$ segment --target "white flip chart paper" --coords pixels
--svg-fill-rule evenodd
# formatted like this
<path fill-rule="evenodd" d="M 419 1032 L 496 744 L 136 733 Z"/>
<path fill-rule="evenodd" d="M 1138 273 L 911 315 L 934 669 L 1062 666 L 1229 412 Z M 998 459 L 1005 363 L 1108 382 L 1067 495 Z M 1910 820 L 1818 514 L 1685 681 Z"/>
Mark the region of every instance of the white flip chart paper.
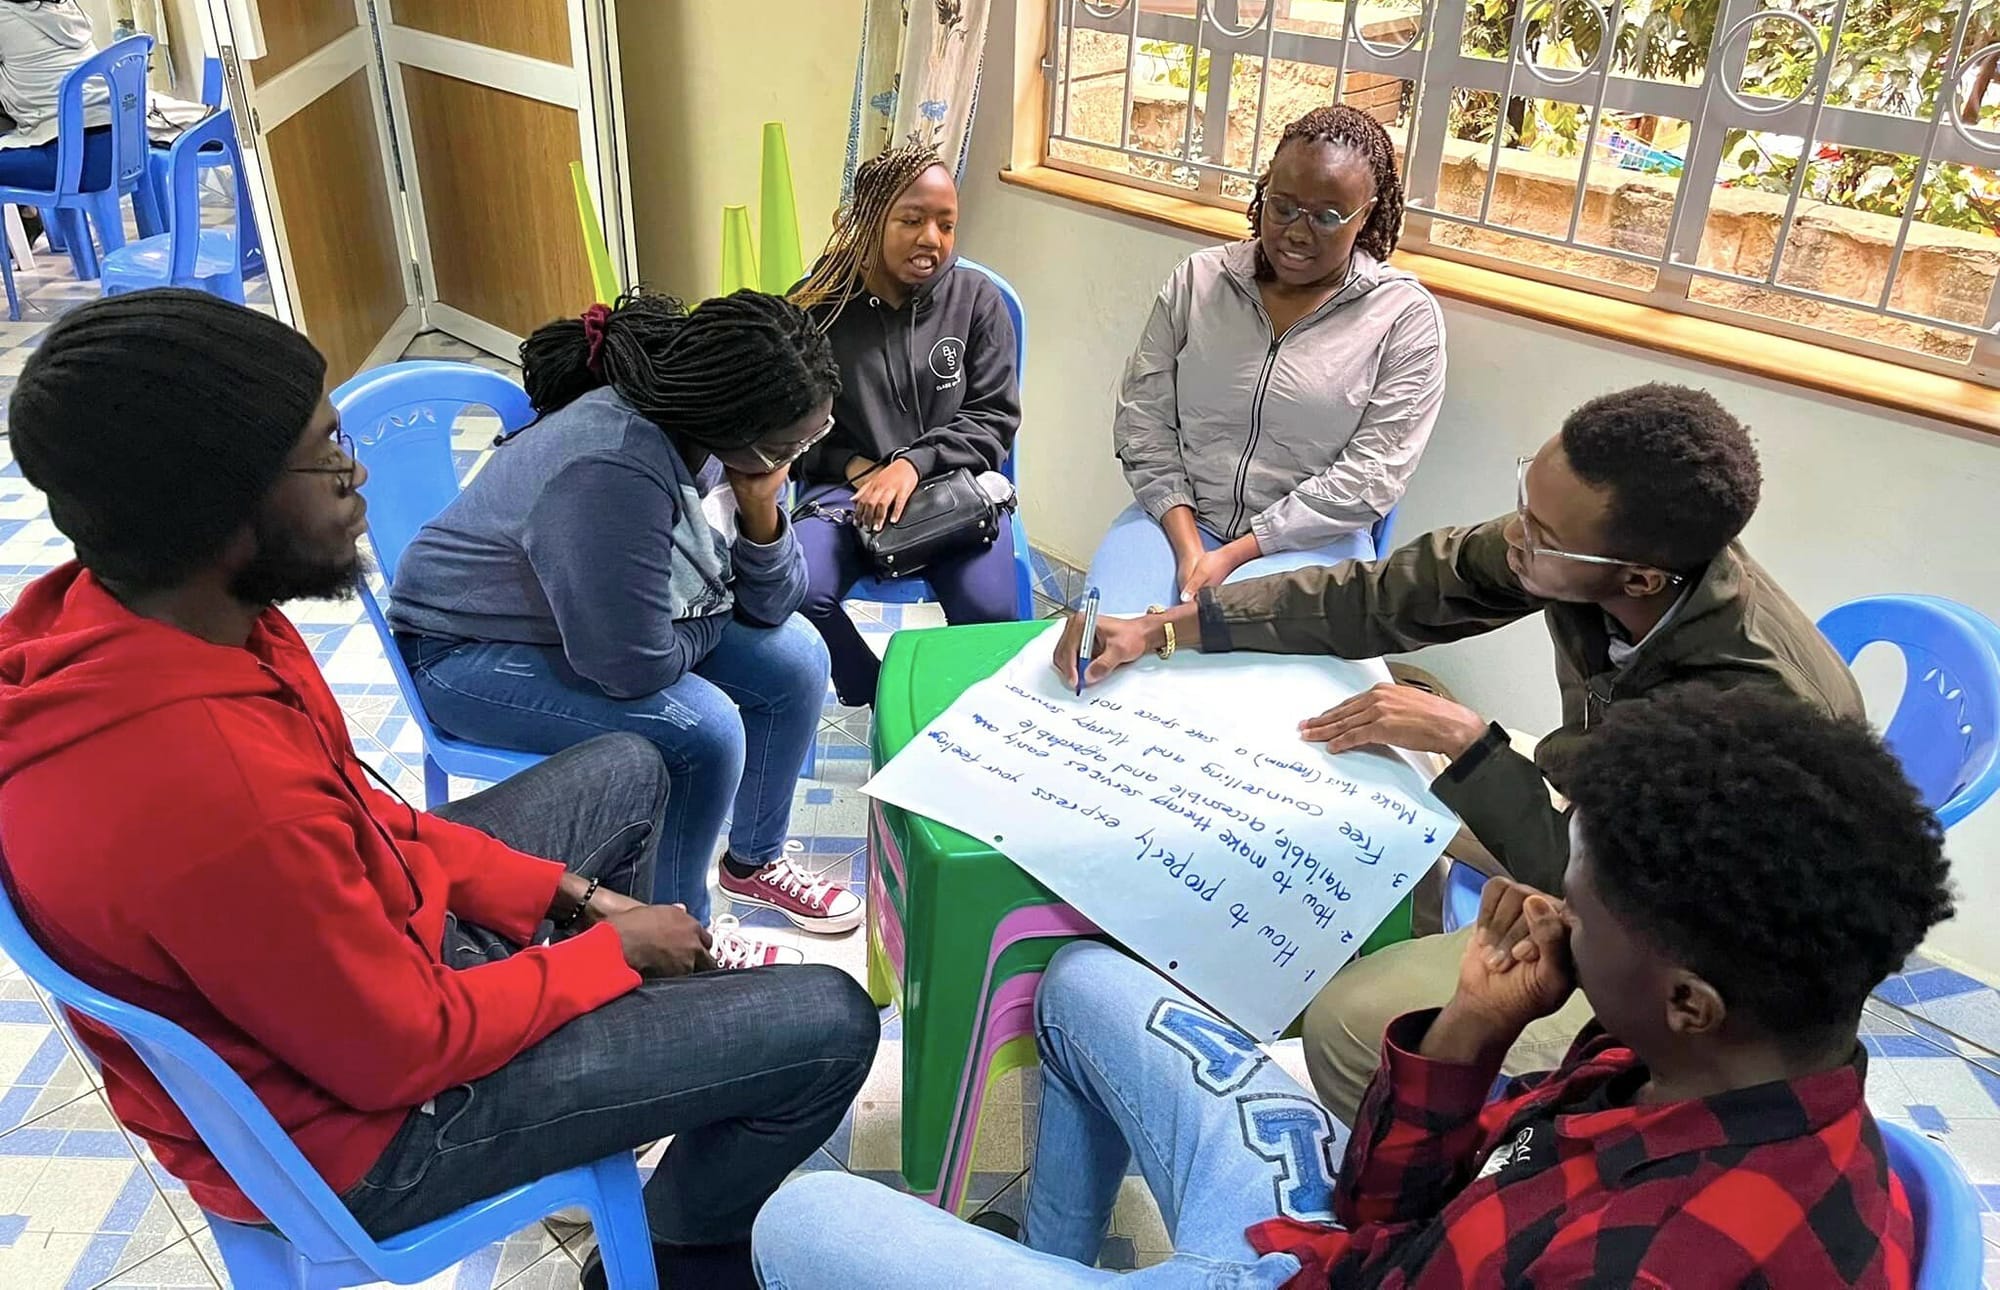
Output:
<path fill-rule="evenodd" d="M 864 793 L 987 841 L 1175 982 L 1259 1039 L 1276 1039 L 1430 867 L 1459 825 L 1427 789 L 1428 777 L 1402 755 L 1372 750 L 1332 756 L 1299 738 L 1297 723 L 1384 679 L 1380 664 L 1266 655 L 1183 656 L 1134 664 L 1077 698 L 1049 667 L 1058 629 L 1050 629 L 992 677 L 971 687 L 864 786 Z"/>

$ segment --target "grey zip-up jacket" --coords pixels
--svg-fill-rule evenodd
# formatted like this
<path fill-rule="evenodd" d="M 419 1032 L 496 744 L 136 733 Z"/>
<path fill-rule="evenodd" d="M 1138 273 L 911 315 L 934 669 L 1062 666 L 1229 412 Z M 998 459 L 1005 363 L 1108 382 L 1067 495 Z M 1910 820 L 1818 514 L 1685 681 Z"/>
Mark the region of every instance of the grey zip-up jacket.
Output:
<path fill-rule="evenodd" d="M 1415 277 L 1354 251 L 1350 280 L 1327 302 L 1276 339 L 1255 282 L 1254 242 L 1243 241 L 1197 251 L 1164 284 L 1124 375 L 1113 430 L 1116 450 L 1138 503 L 1157 521 L 1174 506 L 1192 506 L 1202 527 L 1227 541 L 1253 531 L 1264 554 L 1311 548 L 1372 524 L 1398 502 L 1429 438 L 1440 405 L 1445 379 L 1444 327 L 1438 304 Z"/>

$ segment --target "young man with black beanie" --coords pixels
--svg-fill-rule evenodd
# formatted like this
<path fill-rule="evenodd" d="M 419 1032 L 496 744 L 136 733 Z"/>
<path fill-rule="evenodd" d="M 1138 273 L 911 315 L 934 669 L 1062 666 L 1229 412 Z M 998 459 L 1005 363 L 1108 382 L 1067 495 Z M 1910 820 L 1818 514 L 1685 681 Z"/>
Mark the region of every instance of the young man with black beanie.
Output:
<path fill-rule="evenodd" d="M 680 906 L 644 906 L 668 783 L 651 743 L 623 735 L 580 745 L 499 786 L 426 815 L 372 786 L 309 650 L 275 602 L 345 594 L 359 573 L 365 479 L 326 397 L 326 362 L 305 338 L 272 319 L 201 293 L 163 289 L 90 302 L 53 326 L 22 372 L 9 409 L 14 454 L 78 557 L 30 586 L 0 624 L 0 870 L 26 924 L 59 961 L 95 986 L 185 1026 L 238 1072 L 368 1231 L 386 1237 L 533 1178 L 675 1134 L 645 1193 L 662 1285 L 749 1286 L 748 1228 L 765 1199 L 834 1130 L 871 1065 L 879 1026 L 863 991 L 839 970 L 809 965 L 714 973 L 706 933 Z M 111 1107 L 218 1220 L 261 1221 L 141 1061 L 112 1032 L 78 1019 L 78 1032 L 102 1063 Z"/>

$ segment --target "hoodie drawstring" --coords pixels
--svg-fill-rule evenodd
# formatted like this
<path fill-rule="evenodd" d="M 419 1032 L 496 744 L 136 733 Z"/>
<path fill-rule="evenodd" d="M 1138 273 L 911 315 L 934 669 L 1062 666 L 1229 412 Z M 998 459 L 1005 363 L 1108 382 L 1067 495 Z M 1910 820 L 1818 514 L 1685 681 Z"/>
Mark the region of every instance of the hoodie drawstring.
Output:
<path fill-rule="evenodd" d="M 879 297 L 870 296 L 869 301 L 870 308 L 876 313 L 883 330 L 882 354 L 886 376 L 891 390 L 896 399 L 900 411 L 910 412 L 910 404 L 905 399 L 894 368 L 892 353 L 891 315 L 883 310 Z"/>

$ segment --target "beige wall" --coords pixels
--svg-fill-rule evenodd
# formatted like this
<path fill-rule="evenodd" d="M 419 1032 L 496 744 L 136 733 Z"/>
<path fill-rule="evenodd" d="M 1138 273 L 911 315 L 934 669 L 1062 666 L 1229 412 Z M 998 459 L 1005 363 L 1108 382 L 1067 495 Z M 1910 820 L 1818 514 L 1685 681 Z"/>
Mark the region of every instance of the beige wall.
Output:
<path fill-rule="evenodd" d="M 1482 309 L 1452 305 L 1447 307 L 1450 373 L 1441 421 L 1401 512 L 1402 534 L 1492 515 L 1510 505 L 1513 458 L 1538 446 L 1571 407 L 1600 392 L 1657 378 L 1707 387 L 1755 428 L 1767 476 L 1763 506 L 1746 537 L 1757 555 L 1811 613 L 1864 594 L 1904 590 L 1948 595 L 2000 619 L 2000 516 L 2000 441 L 1961 435 L 1944 426 L 1660 356 Z M 1010 69 L 1032 59 L 1014 57 L 1014 0 L 996 0 L 978 123 L 963 193 L 962 251 L 1006 274 L 1023 296 L 1029 318 L 1021 478 L 1025 524 L 1036 543 L 1084 564 L 1108 522 L 1130 497 L 1111 454 L 1108 426 L 1115 383 L 1161 279 L 1203 239 L 1002 184 L 996 177 L 1009 155 Z M 1559 719 L 1546 635 L 1527 622 L 1478 641 L 1426 652 L 1425 662 L 1480 711 L 1524 730 L 1547 730 Z M 1931 948 L 2000 981 L 2000 945 L 1987 932 L 2000 904 L 2000 804 L 1989 804 L 1950 836 L 1963 912 L 1934 936 Z M 1900 669 L 1865 655 L 1860 673 L 1874 713 L 1885 716 L 1898 690 Z"/>
<path fill-rule="evenodd" d="M 91 21 L 94 35 L 102 45 L 113 38 L 118 15 L 121 11 L 139 14 L 141 29 L 150 30 L 155 3 L 167 26 L 170 58 L 167 65 L 155 59 L 152 80 L 153 88 L 192 101 L 200 98 L 203 37 L 197 11 L 200 0 L 160 0 L 119 3 L 115 0 L 79 0 L 80 5 Z"/>
<path fill-rule="evenodd" d="M 857 0 L 787 0 L 752 6 L 740 0 L 620 0 L 617 7 L 640 275 L 649 284 L 693 298 L 712 294 L 719 285 L 721 208 L 726 204 L 748 204 L 756 221 L 762 123 L 779 119 L 786 126 L 806 262 L 824 240 L 839 192 L 862 10 Z"/>

